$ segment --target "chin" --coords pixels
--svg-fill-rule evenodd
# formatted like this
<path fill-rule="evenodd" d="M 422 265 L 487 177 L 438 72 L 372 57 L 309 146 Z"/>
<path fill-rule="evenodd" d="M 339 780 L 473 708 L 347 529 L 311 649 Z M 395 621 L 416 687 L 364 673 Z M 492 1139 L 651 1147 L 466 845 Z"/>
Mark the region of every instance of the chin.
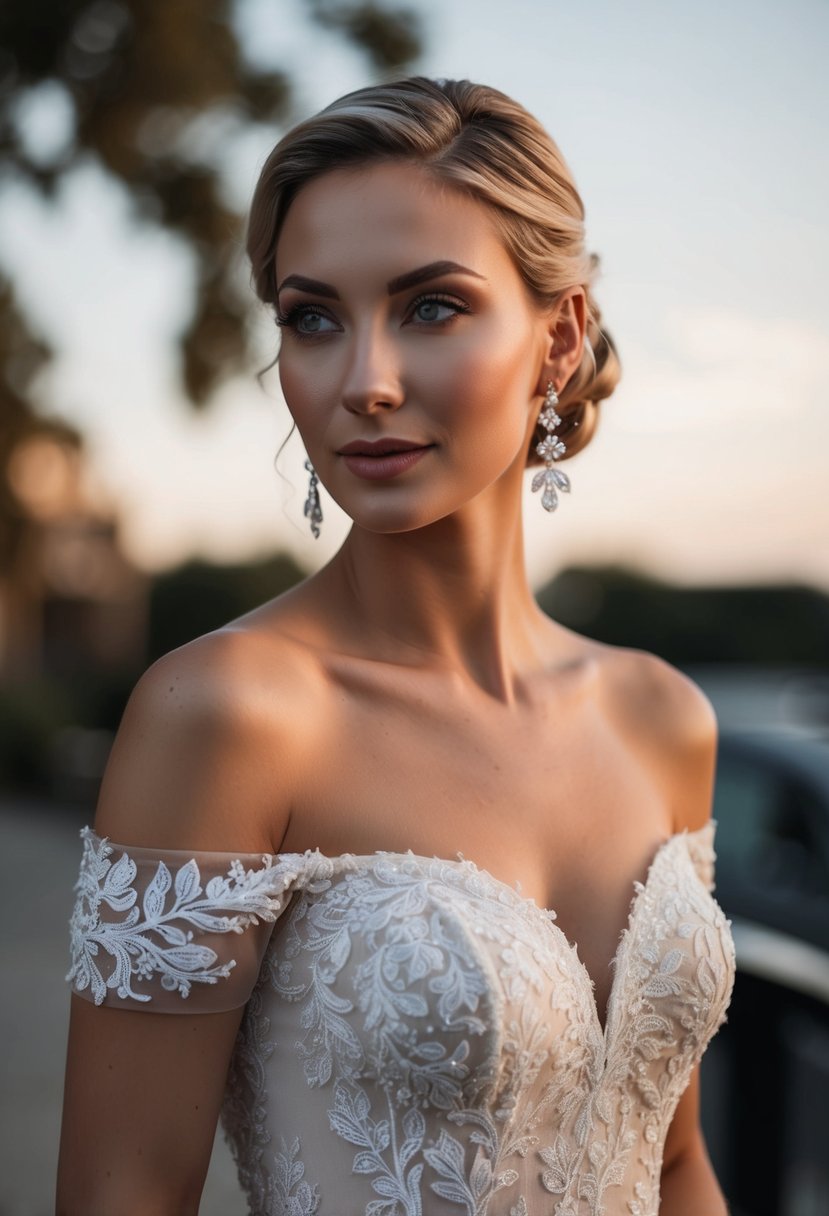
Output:
<path fill-rule="evenodd" d="M 430 481 L 424 478 L 417 484 L 367 484 L 365 488 L 351 485 L 323 484 L 329 494 L 356 526 L 368 533 L 391 535 L 422 530 L 457 515 L 461 516 L 495 489 L 495 484 L 505 471 L 499 467 L 490 478 L 485 477 L 486 470 L 476 470 L 478 477 L 455 476 L 449 486 L 446 479 Z"/>
<path fill-rule="evenodd" d="M 392 535 L 416 531 L 440 521 L 461 508 L 463 504 L 453 502 L 449 504 L 434 502 L 430 504 L 424 501 L 427 497 L 421 488 L 419 493 L 406 494 L 392 493 L 372 495 L 373 500 L 359 499 L 357 495 L 343 495 L 335 500 L 355 526 L 366 532 L 381 535 Z"/>
<path fill-rule="evenodd" d="M 422 510 L 388 510 L 378 509 L 369 511 L 361 511 L 349 514 L 355 526 L 368 533 L 379 535 L 393 535 L 416 531 L 429 526 L 444 517 L 439 515 L 434 516 L 424 514 Z"/>

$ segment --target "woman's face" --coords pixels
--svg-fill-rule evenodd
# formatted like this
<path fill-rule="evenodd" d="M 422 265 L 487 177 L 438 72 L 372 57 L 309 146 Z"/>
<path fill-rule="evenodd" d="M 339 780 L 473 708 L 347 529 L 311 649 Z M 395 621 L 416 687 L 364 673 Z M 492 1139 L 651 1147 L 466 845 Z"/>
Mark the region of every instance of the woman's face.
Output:
<path fill-rule="evenodd" d="M 395 532 L 418 528 L 451 514 L 482 494 L 516 492 L 538 408 L 539 379 L 551 346 L 549 318 L 534 306 L 484 206 L 411 165 L 388 163 L 328 173 L 303 188 L 288 211 L 276 250 L 278 313 L 283 335 L 279 366 L 284 395 L 315 469 L 327 490 L 357 524 L 371 531 Z M 385 453 L 369 446 L 387 440 Z"/>

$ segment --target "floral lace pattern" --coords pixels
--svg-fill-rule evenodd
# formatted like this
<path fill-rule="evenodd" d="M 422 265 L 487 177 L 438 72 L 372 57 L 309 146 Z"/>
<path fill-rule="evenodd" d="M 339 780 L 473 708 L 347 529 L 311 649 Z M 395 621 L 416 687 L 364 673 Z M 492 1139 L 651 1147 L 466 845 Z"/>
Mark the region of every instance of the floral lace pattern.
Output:
<path fill-rule="evenodd" d="M 157 978 L 162 989 L 188 999 L 193 983 L 215 985 L 219 979 L 227 979 L 238 963 L 234 957 L 220 963 L 217 950 L 193 940 L 196 935 L 242 934 L 251 923 L 275 920 L 284 905 L 270 855 L 261 858 L 261 868 L 246 870 L 239 859 L 230 860 L 226 875 L 214 875 L 203 888 L 199 866 L 193 857 L 177 868 L 174 881 L 165 860 L 153 860 L 153 875 L 145 885 L 140 902 L 137 887 L 138 865 L 125 850 L 116 863 L 110 860 L 115 847 L 88 828 L 82 829 L 83 855 L 76 887 L 77 897 L 70 923 L 71 968 L 66 977 L 78 994 L 88 994 L 97 1006 L 104 1002 L 110 989 L 118 998 L 149 1004 L 154 996 L 133 986 Z M 108 961 L 106 980 L 102 972 L 103 960 Z M 121 919 L 110 918 L 112 913 L 126 913 Z"/>
<path fill-rule="evenodd" d="M 590 977 L 551 914 L 470 863 L 396 854 L 332 858 L 307 853 L 304 878 L 274 932 L 237 1044 L 223 1120 L 255 1213 L 270 1216 L 295 1211 L 286 1200 L 274 1201 L 272 1181 L 282 1167 L 271 1145 L 285 1141 L 303 1113 L 296 1159 L 312 1167 L 322 1216 L 346 1211 L 374 1216 L 612 1216 L 657 1216 L 663 1145 L 677 1103 L 710 1038 L 725 1019 L 734 977 L 733 943 L 725 917 L 713 898 L 713 823 L 699 832 L 676 834 L 659 849 L 644 883 L 635 884 L 629 919 L 618 948 L 606 1026 L 602 1031 Z M 279 1065 L 263 1066 L 264 1051 L 279 1053 Z"/>
<path fill-rule="evenodd" d="M 725 1019 L 734 977 L 734 950 L 728 922 L 713 897 L 713 822 L 697 832 L 676 834 L 659 847 L 644 883 L 635 883 L 629 916 L 617 948 L 606 1022 L 602 1028 L 590 976 L 551 913 L 471 863 L 391 853 L 330 858 L 316 852 L 265 857 L 247 866 L 229 855 L 212 855 L 209 866 L 185 855 L 121 849 L 87 831 L 73 923 L 73 985 L 96 999 L 153 1008 L 162 994 L 188 1009 L 208 1009 L 210 988 L 242 972 L 241 1002 L 246 1005 L 229 1072 L 221 1119 L 255 1216 L 658 1216 L 662 1152 L 673 1112 L 708 1042 Z M 246 939 L 262 928 L 261 949 L 244 953 Z"/>

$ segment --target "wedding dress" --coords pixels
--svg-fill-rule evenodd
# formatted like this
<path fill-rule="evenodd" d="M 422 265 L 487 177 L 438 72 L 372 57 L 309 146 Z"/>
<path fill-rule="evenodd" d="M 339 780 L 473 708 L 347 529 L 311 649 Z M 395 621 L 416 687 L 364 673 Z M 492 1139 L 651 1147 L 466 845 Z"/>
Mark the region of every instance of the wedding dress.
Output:
<path fill-rule="evenodd" d="M 617 948 L 606 1022 L 602 1027 L 589 974 L 550 912 L 470 862 L 388 852 L 330 857 L 318 853 L 262 855 L 159 851 L 116 844 L 83 828 L 84 851 L 71 925 L 73 990 L 94 1003 L 169 1013 L 211 1012 L 246 1006 L 228 1074 L 222 1121 L 253 1216 L 657 1216 L 663 1147 L 672 1115 L 707 1044 L 726 1017 L 735 971 L 731 926 L 713 897 L 714 821 L 697 831 L 677 833 L 659 847 L 644 883 L 634 883 L 628 923 Z"/>

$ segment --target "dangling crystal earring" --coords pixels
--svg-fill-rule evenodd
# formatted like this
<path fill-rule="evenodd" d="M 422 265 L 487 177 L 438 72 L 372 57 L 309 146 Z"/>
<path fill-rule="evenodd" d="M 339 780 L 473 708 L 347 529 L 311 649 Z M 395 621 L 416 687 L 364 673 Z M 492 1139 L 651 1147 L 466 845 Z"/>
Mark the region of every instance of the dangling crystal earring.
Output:
<path fill-rule="evenodd" d="M 560 470 L 553 467 L 553 462 L 561 457 L 566 450 L 566 445 L 559 439 L 553 437 L 552 432 L 562 421 L 555 408 L 559 401 L 553 382 L 548 382 L 544 405 L 538 421 L 548 432 L 544 439 L 536 445 L 536 453 L 545 460 L 546 467 L 534 476 L 531 487 L 532 492 L 537 492 L 543 485 L 542 505 L 546 511 L 553 512 L 559 503 L 556 488 L 569 493 L 571 486 L 568 476 Z"/>
<path fill-rule="evenodd" d="M 304 505 L 304 514 L 309 520 L 311 530 L 314 537 L 319 538 L 321 525 L 323 517 L 318 489 L 318 477 L 314 468 L 310 461 L 306 459 L 304 466 L 310 475 L 308 495 Z"/>

